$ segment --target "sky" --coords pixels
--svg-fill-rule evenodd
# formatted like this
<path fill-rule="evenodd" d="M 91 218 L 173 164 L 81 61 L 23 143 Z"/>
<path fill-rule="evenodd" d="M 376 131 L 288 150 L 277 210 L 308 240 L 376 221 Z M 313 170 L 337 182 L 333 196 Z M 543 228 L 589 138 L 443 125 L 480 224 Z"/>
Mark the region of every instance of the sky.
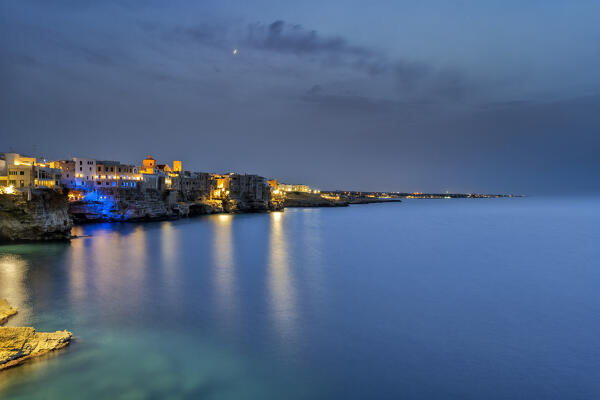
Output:
<path fill-rule="evenodd" d="M 55 159 L 77 156 L 140 163 L 149 153 L 161 163 L 182 160 L 185 169 L 197 171 L 255 173 L 289 183 L 303 183 L 326 190 L 341 189 L 356 190 L 546 194 L 550 193 L 600 193 L 600 2 L 583 0 L 387 1 L 368 2 L 355 0 L 253 1 L 9 0 L 0 1 L 0 151 L 12 151 Z"/>

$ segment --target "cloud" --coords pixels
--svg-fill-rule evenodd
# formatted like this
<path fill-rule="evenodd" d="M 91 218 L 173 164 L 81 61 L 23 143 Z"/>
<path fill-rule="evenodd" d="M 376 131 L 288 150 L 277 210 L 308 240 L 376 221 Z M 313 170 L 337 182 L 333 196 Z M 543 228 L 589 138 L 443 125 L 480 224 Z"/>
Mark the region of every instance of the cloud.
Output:
<path fill-rule="evenodd" d="M 313 63 L 328 70 L 343 69 L 356 72 L 370 79 L 377 79 L 386 81 L 381 85 L 396 88 L 394 100 L 409 101 L 456 101 L 465 99 L 474 89 L 474 84 L 462 73 L 456 69 L 439 68 L 431 63 L 407 59 L 393 59 L 387 54 L 379 49 L 358 45 L 339 35 L 324 35 L 315 30 L 281 20 L 277 20 L 268 24 L 257 22 L 247 24 L 245 28 L 235 24 L 222 25 L 200 23 L 193 26 L 181 26 L 171 29 L 164 37 L 170 40 L 182 40 L 186 44 L 192 43 L 198 45 L 215 48 L 232 48 L 240 44 L 247 51 L 257 51 L 283 57 L 295 57 L 290 60 L 290 69 L 305 70 Z M 263 63 L 254 65 L 268 65 L 276 61 L 265 58 Z M 157 27 L 147 25 L 145 29 L 155 31 Z"/>
<path fill-rule="evenodd" d="M 316 60 L 329 67 L 347 66 L 368 74 L 373 77 L 391 78 L 395 83 L 398 89 L 398 94 L 401 99 L 424 100 L 432 101 L 441 100 L 456 100 L 463 99 L 472 88 L 465 75 L 455 69 L 446 69 L 438 68 L 428 63 L 402 59 L 398 60 L 393 60 L 385 53 L 377 49 L 353 44 L 342 36 L 325 36 L 314 30 L 309 30 L 298 24 L 291 24 L 281 20 L 277 20 L 269 24 L 257 23 L 249 24 L 247 32 L 246 43 L 253 48 L 286 55 L 291 54 L 305 58 L 310 61 Z"/>
<path fill-rule="evenodd" d="M 339 55 L 359 57 L 370 57 L 374 56 L 374 52 L 366 48 L 349 44 L 346 39 L 339 36 L 326 37 L 321 35 L 315 30 L 308 30 L 297 24 L 290 24 L 281 20 L 277 20 L 267 25 L 260 23 L 249 24 L 247 42 L 257 48 L 286 53 L 315 55 L 313 54 L 334 55 Z"/>

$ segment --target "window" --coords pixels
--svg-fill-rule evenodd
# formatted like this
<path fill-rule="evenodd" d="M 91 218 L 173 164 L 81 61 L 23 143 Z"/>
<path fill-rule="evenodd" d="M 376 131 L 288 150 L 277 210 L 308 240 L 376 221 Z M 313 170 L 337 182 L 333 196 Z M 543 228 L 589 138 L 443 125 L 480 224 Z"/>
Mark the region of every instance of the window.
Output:
<path fill-rule="evenodd" d="M 82 165 L 82 161 L 80 159 L 79 164 Z"/>
<path fill-rule="evenodd" d="M 82 167 L 80 167 L 80 171 L 82 171 Z"/>
<path fill-rule="evenodd" d="M 24 175 L 24 171 L 20 171 L 20 175 Z"/>

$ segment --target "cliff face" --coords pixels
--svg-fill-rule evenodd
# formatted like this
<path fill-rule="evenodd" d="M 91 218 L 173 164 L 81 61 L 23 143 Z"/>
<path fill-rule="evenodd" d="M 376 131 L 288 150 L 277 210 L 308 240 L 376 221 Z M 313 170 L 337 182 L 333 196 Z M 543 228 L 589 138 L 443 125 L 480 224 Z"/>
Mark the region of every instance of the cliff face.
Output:
<path fill-rule="evenodd" d="M 261 212 L 265 212 L 273 210 L 270 202 L 257 200 L 247 199 L 230 199 L 223 201 L 223 208 L 225 212 L 232 213 L 244 213 Z"/>
<path fill-rule="evenodd" d="M 170 197 L 168 192 L 163 192 L 153 189 L 141 190 L 113 189 L 109 191 L 102 191 L 84 200 L 72 202 L 70 205 L 70 210 L 74 220 L 78 222 L 119 221 L 132 221 L 155 220 L 174 218 L 178 216 L 178 210 L 170 205 Z"/>
<path fill-rule="evenodd" d="M 70 204 L 70 211 L 75 222 L 120 221 L 137 221 L 169 219 L 226 212 L 227 213 L 263 212 L 282 209 L 282 203 L 274 203 L 270 201 L 248 199 L 234 200 L 222 200 L 198 199 L 194 201 L 184 201 L 176 202 L 175 192 L 163 192 L 156 190 L 109 189 L 104 191 L 99 191 L 92 196 L 88 196 L 85 200 L 75 201 Z"/>
<path fill-rule="evenodd" d="M 0 194 L 0 241 L 29 241 L 52 240 L 66 240 L 70 238 L 70 231 L 73 223 L 69 214 L 67 196 L 59 192 L 48 189 L 33 189 L 30 193 Z"/>

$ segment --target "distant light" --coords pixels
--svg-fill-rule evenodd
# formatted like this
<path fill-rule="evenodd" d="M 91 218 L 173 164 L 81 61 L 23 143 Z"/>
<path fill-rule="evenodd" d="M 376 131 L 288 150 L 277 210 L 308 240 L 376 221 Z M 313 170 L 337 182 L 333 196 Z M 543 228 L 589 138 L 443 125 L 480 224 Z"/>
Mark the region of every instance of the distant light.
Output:
<path fill-rule="evenodd" d="M 238 49 L 236 48 L 237 49 L 233 49 L 233 55 L 236 55 L 238 53 Z"/>

